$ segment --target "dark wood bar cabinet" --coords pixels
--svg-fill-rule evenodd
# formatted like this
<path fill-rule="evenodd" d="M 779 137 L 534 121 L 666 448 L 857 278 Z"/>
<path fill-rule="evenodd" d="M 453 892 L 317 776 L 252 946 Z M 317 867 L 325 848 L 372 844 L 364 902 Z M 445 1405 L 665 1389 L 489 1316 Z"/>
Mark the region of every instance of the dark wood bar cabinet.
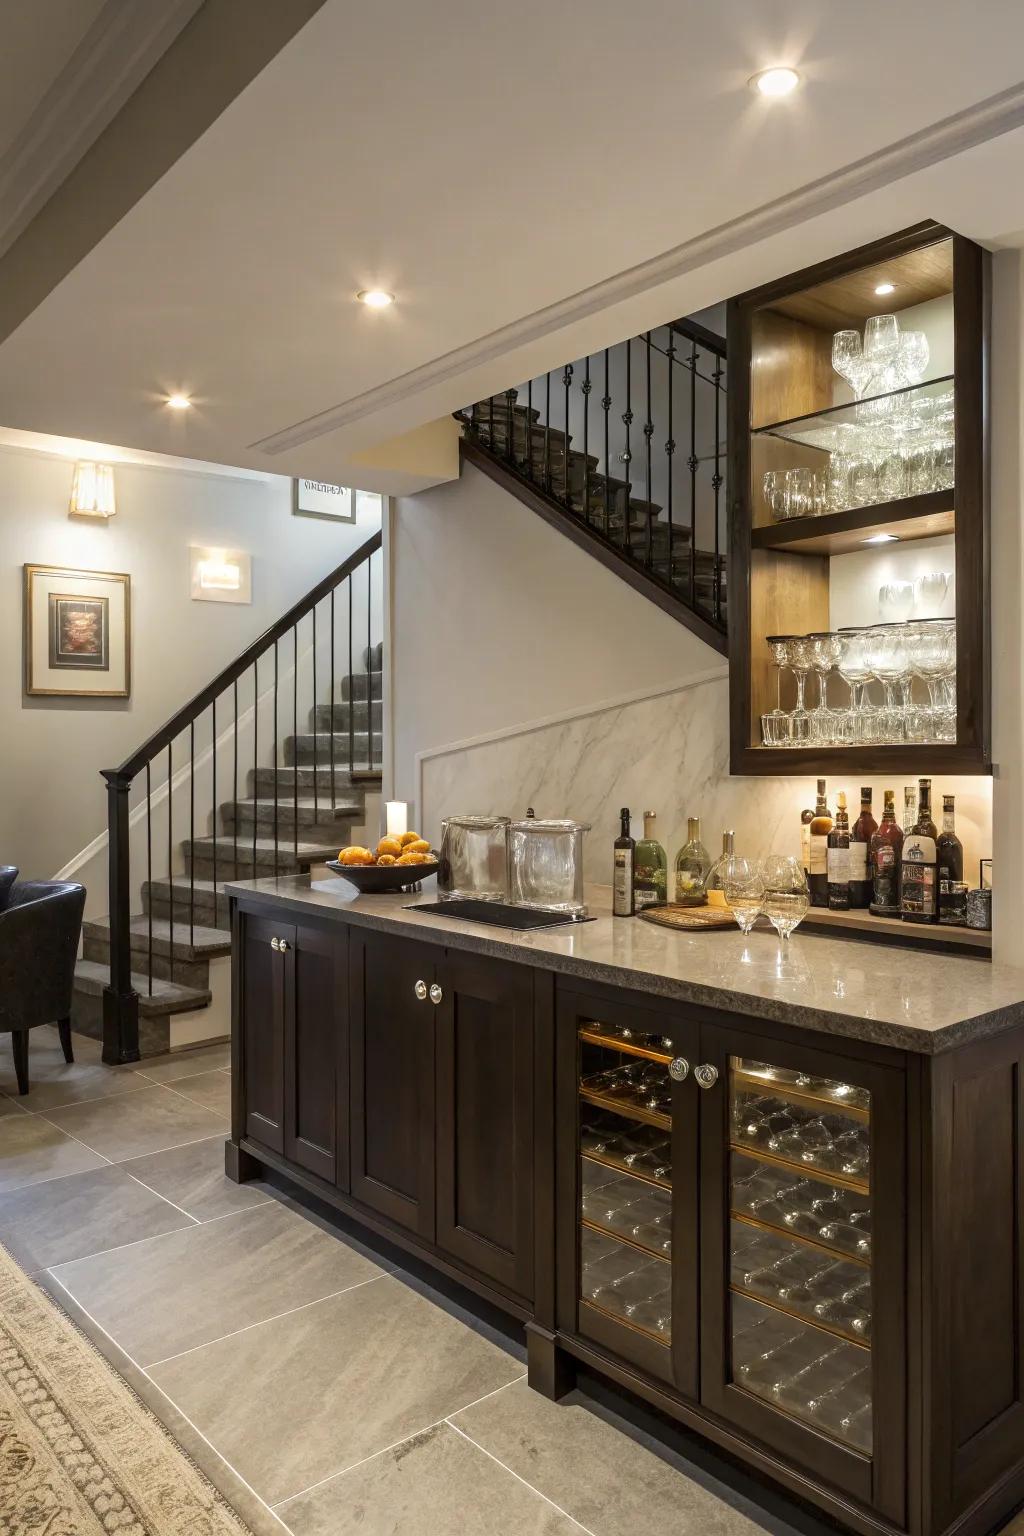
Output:
<path fill-rule="evenodd" d="M 820 1030 L 703 1003 L 684 1002 L 562 971 L 537 951 L 506 959 L 444 929 L 361 921 L 358 912 L 236 889 L 233 899 L 234 972 L 233 1117 L 226 1166 L 238 1180 L 271 1168 L 526 1323 L 530 1384 L 557 1399 L 584 1364 L 862 1536 L 986 1536 L 1024 1500 L 1024 1266 L 1021 1251 L 1024 1033 L 1018 1011 L 975 1018 L 947 1050 L 922 1035 L 915 1050 L 912 1019 L 887 1042 L 851 1037 L 846 1024 Z M 968 965 L 936 955 L 930 966 Z"/>

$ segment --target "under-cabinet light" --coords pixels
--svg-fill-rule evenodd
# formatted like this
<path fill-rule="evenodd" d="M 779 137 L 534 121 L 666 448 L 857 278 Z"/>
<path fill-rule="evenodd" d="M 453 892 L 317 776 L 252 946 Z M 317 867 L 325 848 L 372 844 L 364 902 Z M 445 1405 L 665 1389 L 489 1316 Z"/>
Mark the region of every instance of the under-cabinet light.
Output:
<path fill-rule="evenodd" d="M 884 297 L 894 292 L 896 284 L 887 281 L 879 284 L 875 287 L 874 292 L 876 296 Z"/>
<path fill-rule="evenodd" d="M 898 541 L 899 536 L 886 532 L 882 532 L 868 537 L 860 542 L 869 545 L 875 545 Z"/>

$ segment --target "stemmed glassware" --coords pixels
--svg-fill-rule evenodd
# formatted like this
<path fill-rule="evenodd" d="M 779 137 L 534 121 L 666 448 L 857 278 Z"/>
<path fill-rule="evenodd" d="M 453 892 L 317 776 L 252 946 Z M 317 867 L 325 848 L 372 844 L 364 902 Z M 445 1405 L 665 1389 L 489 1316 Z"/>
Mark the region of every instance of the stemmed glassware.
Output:
<path fill-rule="evenodd" d="M 811 663 L 817 675 L 818 687 L 818 704 L 811 717 L 810 735 L 812 739 L 820 743 L 832 743 L 841 732 L 840 727 L 844 716 L 829 710 L 827 702 L 827 689 L 828 677 L 840 656 L 840 642 L 838 636 L 828 632 L 819 632 L 806 637 Z"/>
<path fill-rule="evenodd" d="M 726 860 L 722 870 L 724 896 L 743 934 L 749 934 L 762 910 L 765 893 L 765 886 L 760 869 L 754 861 L 733 854 Z"/>
<path fill-rule="evenodd" d="M 874 709 L 868 694 L 868 683 L 874 674 L 868 650 L 867 631 L 857 627 L 846 627 L 839 630 L 840 652 L 838 671 L 850 688 L 851 738 L 859 744 L 868 744 L 874 740 Z"/>
<path fill-rule="evenodd" d="M 762 715 L 762 732 L 765 745 L 782 745 L 788 742 L 790 734 L 790 715 L 781 708 L 781 672 L 789 663 L 789 652 L 790 636 L 768 636 L 767 641 L 776 667 L 777 697 L 776 708 Z"/>
<path fill-rule="evenodd" d="M 838 331 L 833 337 L 832 362 L 834 370 L 849 383 L 857 400 L 861 396 L 872 371 L 872 365 L 865 356 L 860 333 L 852 329 Z"/>
<path fill-rule="evenodd" d="M 774 854 L 762 862 L 761 875 L 764 885 L 763 910 L 782 940 L 786 943 L 809 909 L 810 899 L 806 877 L 799 859 Z"/>
<path fill-rule="evenodd" d="M 805 706 L 805 696 L 806 678 L 813 665 L 810 645 L 808 637 L 791 636 L 787 648 L 790 668 L 795 677 L 797 694 L 796 705 L 790 716 L 790 739 L 796 743 L 806 742 L 810 737 L 811 732 L 810 725 L 811 717 Z"/>

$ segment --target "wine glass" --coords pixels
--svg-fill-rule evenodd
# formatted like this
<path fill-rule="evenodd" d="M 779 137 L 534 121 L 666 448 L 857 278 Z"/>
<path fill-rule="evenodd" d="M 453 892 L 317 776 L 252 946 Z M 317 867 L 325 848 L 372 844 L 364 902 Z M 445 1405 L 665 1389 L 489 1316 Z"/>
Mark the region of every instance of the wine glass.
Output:
<path fill-rule="evenodd" d="M 763 860 L 760 873 L 764 884 L 763 910 L 782 940 L 786 943 L 809 909 L 810 899 L 806 877 L 799 860 L 788 856 L 774 855 Z"/>
<path fill-rule="evenodd" d="M 788 660 L 789 666 L 795 677 L 797 694 L 796 704 L 790 716 L 790 737 L 794 743 L 806 742 L 810 735 L 810 715 L 805 706 L 805 688 L 807 676 L 812 667 L 812 659 L 807 637 L 792 636 L 788 646 Z"/>
<path fill-rule="evenodd" d="M 898 354 L 900 345 L 898 321 L 895 314 L 887 313 L 869 317 L 866 321 L 862 351 L 864 356 L 870 363 L 874 372 L 884 369 L 894 361 Z"/>
<path fill-rule="evenodd" d="M 765 889 L 760 870 L 755 862 L 733 854 L 725 862 L 722 870 L 723 888 L 726 901 L 744 935 L 749 934 L 761 912 Z"/>
<path fill-rule="evenodd" d="M 790 717 L 781 707 L 781 672 L 789 663 L 789 647 L 793 636 L 781 635 L 766 637 L 766 642 L 770 648 L 776 669 L 777 689 L 777 703 L 775 709 L 762 714 L 762 729 L 765 746 L 783 745 L 789 739 Z"/>
<path fill-rule="evenodd" d="M 914 585 L 908 581 L 895 581 L 879 586 L 879 611 L 882 621 L 886 623 L 902 622 L 910 618 L 914 603 Z"/>
<path fill-rule="evenodd" d="M 836 332 L 833 337 L 832 358 L 833 369 L 850 384 L 855 396 L 859 398 L 872 371 L 872 366 L 864 356 L 860 332 L 849 329 Z"/>
<path fill-rule="evenodd" d="M 835 738 L 837 722 L 833 712 L 828 708 L 827 695 L 828 677 L 838 658 L 839 652 L 838 637 L 830 632 L 821 632 L 808 635 L 806 641 L 813 667 L 818 678 L 818 704 L 811 717 L 811 737 L 820 744 L 830 744 Z"/>
<path fill-rule="evenodd" d="M 930 356 L 929 344 L 925 333 L 921 331 L 905 331 L 900 334 L 898 358 L 900 369 L 908 384 L 915 385 L 921 381 L 927 368 Z"/>
<path fill-rule="evenodd" d="M 938 616 L 948 590 L 949 582 L 949 574 L 941 572 L 935 572 L 919 576 L 914 583 L 917 612 L 919 618 L 932 618 Z"/>
<path fill-rule="evenodd" d="M 874 735 L 874 709 L 868 696 L 868 685 L 873 673 L 867 654 L 867 631 L 859 627 L 846 627 L 839 630 L 841 649 L 837 669 L 850 689 L 851 737 L 860 744 L 872 742 Z"/>

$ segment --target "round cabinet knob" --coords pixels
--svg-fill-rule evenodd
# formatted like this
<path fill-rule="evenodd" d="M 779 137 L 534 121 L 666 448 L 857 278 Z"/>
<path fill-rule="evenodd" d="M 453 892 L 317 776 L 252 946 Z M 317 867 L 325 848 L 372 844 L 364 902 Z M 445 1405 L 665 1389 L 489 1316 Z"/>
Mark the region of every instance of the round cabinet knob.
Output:
<path fill-rule="evenodd" d="M 683 1082 L 686 1078 L 690 1070 L 688 1061 L 682 1057 L 677 1057 L 671 1061 L 669 1068 L 669 1074 L 672 1079 L 677 1082 Z"/>
<path fill-rule="evenodd" d="M 713 1064 L 700 1064 L 694 1070 L 694 1076 L 699 1086 L 703 1089 L 710 1089 L 718 1080 L 718 1070 Z"/>
<path fill-rule="evenodd" d="M 272 950 L 276 952 L 280 949 L 280 940 L 275 936 L 270 941 Z"/>
<path fill-rule="evenodd" d="M 443 993 L 441 987 L 435 983 L 429 988 L 429 994 L 431 1002 L 436 1005 L 441 1003 L 443 999 Z"/>
<path fill-rule="evenodd" d="M 417 980 L 414 986 L 414 993 L 417 999 L 421 1001 L 426 1000 L 428 993 L 427 984 L 422 980 Z"/>
<path fill-rule="evenodd" d="M 288 951 L 291 947 L 288 941 L 281 939 L 278 944 L 279 952 L 283 953 Z"/>

